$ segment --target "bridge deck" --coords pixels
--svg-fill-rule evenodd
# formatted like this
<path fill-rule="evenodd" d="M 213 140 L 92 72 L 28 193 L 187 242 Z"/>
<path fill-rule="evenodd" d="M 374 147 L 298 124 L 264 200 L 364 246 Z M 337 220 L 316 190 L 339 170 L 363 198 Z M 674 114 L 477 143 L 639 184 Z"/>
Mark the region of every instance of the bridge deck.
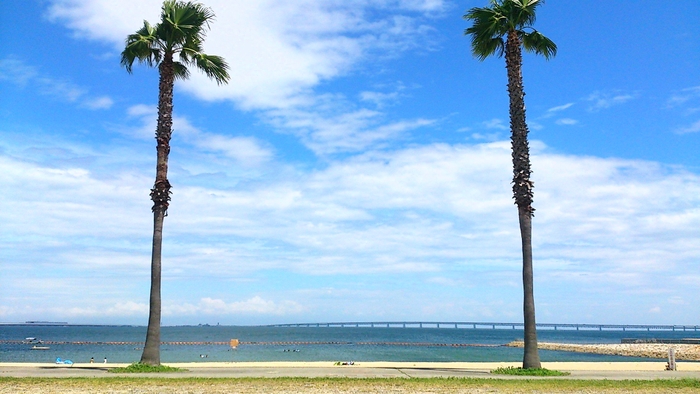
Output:
<path fill-rule="evenodd" d="M 409 321 L 405 322 L 338 322 L 316 323 L 292 323 L 269 325 L 272 327 L 365 327 L 422 328 L 450 328 L 473 329 L 523 329 L 523 323 L 478 322 L 426 322 Z M 561 323 L 538 323 L 536 329 L 565 330 L 597 330 L 601 331 L 605 330 L 628 331 L 700 331 L 700 325 L 633 325 L 611 324 L 583 324 Z"/>

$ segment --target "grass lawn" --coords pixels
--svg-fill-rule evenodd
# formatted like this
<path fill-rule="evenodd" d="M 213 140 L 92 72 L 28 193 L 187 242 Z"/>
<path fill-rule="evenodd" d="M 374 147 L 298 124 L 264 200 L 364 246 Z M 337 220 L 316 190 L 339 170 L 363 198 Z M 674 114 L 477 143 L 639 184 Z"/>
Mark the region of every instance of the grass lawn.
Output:
<path fill-rule="evenodd" d="M 130 393 L 165 393 L 169 394 L 190 393 L 369 393 L 432 393 L 624 393 L 700 393 L 700 380 L 696 379 L 661 380 L 578 380 L 543 378 L 492 379 L 456 378 L 422 378 L 418 379 L 396 378 L 370 378 L 366 379 L 340 378 L 178 378 L 157 377 L 152 375 L 147 377 L 74 378 L 14 378 L 0 377 L 0 393 Z"/>

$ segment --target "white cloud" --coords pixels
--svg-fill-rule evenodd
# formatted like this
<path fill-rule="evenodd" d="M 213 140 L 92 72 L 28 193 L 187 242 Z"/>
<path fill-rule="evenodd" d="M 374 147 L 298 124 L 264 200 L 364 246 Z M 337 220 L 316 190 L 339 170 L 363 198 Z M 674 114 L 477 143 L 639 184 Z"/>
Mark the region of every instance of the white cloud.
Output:
<path fill-rule="evenodd" d="M 399 93 L 397 91 L 388 93 L 384 93 L 371 91 L 364 91 L 360 93 L 360 100 L 374 103 L 378 107 L 383 107 L 388 102 L 396 100 L 399 96 Z"/>
<path fill-rule="evenodd" d="M 578 121 L 574 119 L 568 118 L 563 118 L 556 120 L 556 122 L 555 123 L 559 125 L 574 125 L 578 124 Z"/>
<path fill-rule="evenodd" d="M 112 99 L 106 96 L 100 96 L 102 97 L 97 97 L 93 99 L 89 99 L 85 101 L 83 105 L 88 108 L 94 110 L 103 109 L 107 109 L 111 108 L 114 103 Z"/>
<path fill-rule="evenodd" d="M 262 142 L 255 138 L 243 136 L 228 136 L 221 134 L 205 132 L 192 125 L 187 118 L 174 114 L 173 119 L 173 138 L 178 138 L 204 152 L 216 152 L 221 153 L 245 166 L 254 167 L 262 164 L 272 159 L 274 153 L 268 148 L 264 147 Z M 157 121 L 157 111 L 155 106 L 140 105 L 130 106 L 127 111 L 128 116 L 141 120 L 141 125 L 135 128 L 125 130 L 126 134 L 136 138 L 145 139 L 153 138 Z M 224 133 L 229 130 L 220 130 Z"/>
<path fill-rule="evenodd" d="M 678 128 L 675 132 L 678 134 L 682 134 L 695 133 L 700 132 L 700 119 L 692 124 L 686 127 L 682 127 Z"/>
<path fill-rule="evenodd" d="M 421 118 L 402 120 L 386 123 L 382 112 L 366 109 L 360 109 L 344 113 L 343 108 L 337 109 L 333 103 L 327 107 L 319 106 L 312 110 L 301 109 L 272 111 L 268 112 L 269 120 L 272 124 L 282 129 L 287 130 L 299 137 L 308 148 L 320 155 L 326 155 L 341 152 L 355 152 L 370 148 L 377 148 L 392 139 L 402 136 L 405 132 L 434 124 L 434 120 Z"/>
<path fill-rule="evenodd" d="M 131 301 L 127 301 L 125 302 L 120 302 L 104 310 L 104 313 L 110 316 L 125 316 L 134 315 L 147 316 L 148 312 L 148 305 L 145 303 L 139 303 Z"/>
<path fill-rule="evenodd" d="M 465 246 L 481 242 L 480 257 L 501 255 L 497 248 L 488 253 L 486 246 L 512 235 L 513 210 L 510 193 L 510 153 L 507 142 L 469 147 L 430 146 L 392 153 L 370 154 L 346 161 L 333 163 L 326 169 L 265 186 L 231 191 L 180 186 L 169 219 L 171 233 L 178 237 L 197 232 L 203 235 L 263 238 L 295 248 L 312 248 L 314 252 L 299 260 L 292 252 L 285 261 L 301 270 L 337 270 L 432 269 L 421 260 L 430 255 L 454 258 L 468 252 Z M 643 163 L 549 155 L 534 152 L 538 229 L 550 243 L 567 243 L 566 238 L 582 239 L 594 246 L 569 247 L 565 260 L 614 257 L 618 264 L 631 263 L 646 252 L 646 264 L 652 265 L 676 245 L 693 240 L 689 232 L 698 220 L 698 212 L 692 208 L 693 193 L 698 188 L 697 179 L 689 174 L 664 175 L 660 168 Z M 42 174 L 43 183 L 55 190 L 94 190 L 135 201 L 144 200 L 142 193 L 137 196 L 127 189 L 104 185 L 95 186 L 91 174 L 81 169 L 62 170 L 14 167 L 5 173 L 6 182 L 17 178 L 19 170 L 28 184 L 35 183 L 32 173 Z M 90 222 L 92 196 L 88 194 L 85 198 L 71 197 L 52 198 L 53 205 L 25 203 L 49 209 L 54 213 L 41 215 L 59 222 L 69 217 Z M 662 247 L 652 243 L 637 252 L 627 240 L 657 235 L 673 230 L 675 241 Z M 7 225 L 16 224 L 27 208 L 15 201 L 11 205 L 14 215 L 5 214 Z M 184 261 L 202 254 L 197 248 L 187 253 L 187 248 L 199 246 L 197 240 L 182 243 Z M 226 260 L 241 257 L 223 244 L 213 252 Z M 357 252 L 374 254 L 371 266 L 354 259 Z M 55 233 L 57 227 L 42 225 L 43 234 Z M 342 264 L 335 264 L 329 256 L 342 256 Z M 30 227 L 23 233 L 40 233 L 39 227 Z M 262 267 L 276 259 L 260 258 Z M 79 210 L 72 209 L 62 201 L 71 201 Z M 215 247 L 218 241 L 211 239 L 207 243 Z M 147 189 L 148 182 L 143 179 L 141 188 Z M 646 201 L 655 195 L 653 205 Z M 670 259 L 683 259 L 680 253 Z M 620 252 L 601 252 L 607 248 Z M 684 250 L 691 255 L 696 248 Z M 606 243 L 615 238 L 615 245 Z M 142 215 L 121 214 L 125 217 Z"/>
<path fill-rule="evenodd" d="M 488 121 L 486 121 L 482 122 L 482 126 L 488 129 L 490 129 L 509 130 L 509 128 L 505 125 L 504 120 L 495 118 Z"/>
<path fill-rule="evenodd" d="M 28 82 L 36 77 L 38 73 L 35 67 L 30 66 L 15 57 L 7 57 L 0 60 L 0 80 L 3 80 L 11 82 L 24 87 Z"/>
<path fill-rule="evenodd" d="M 297 314 L 303 311 L 303 307 L 296 302 L 290 301 L 275 302 L 270 300 L 266 300 L 258 296 L 242 301 L 237 301 L 228 303 L 221 299 L 216 299 L 208 297 L 203 298 L 196 304 L 166 305 L 163 312 L 165 316 L 172 315 L 178 316 L 187 315 L 216 315 L 218 316 L 236 314 L 251 314 L 284 315 Z"/>
<path fill-rule="evenodd" d="M 227 136 L 219 134 L 204 132 L 191 125 L 186 118 L 175 116 L 173 119 L 173 128 L 178 131 L 179 135 L 186 141 L 199 149 L 210 152 L 219 152 L 245 166 L 257 166 L 270 160 L 274 154 L 268 149 L 263 147 L 261 142 L 253 137 L 235 136 Z"/>
<path fill-rule="evenodd" d="M 497 141 L 501 138 L 500 137 L 499 133 L 472 133 L 470 137 L 475 140 L 480 141 L 485 141 L 490 142 Z M 469 130 L 464 130 L 467 131 Z"/>
<path fill-rule="evenodd" d="M 426 40 L 426 27 L 420 23 L 421 18 L 440 12 L 444 7 L 444 1 L 339 2 L 331 0 L 301 0 L 291 3 L 279 0 L 244 1 L 212 0 L 207 3 L 218 16 L 207 37 L 205 50 L 209 53 L 220 55 L 229 60 L 231 80 L 228 85 L 218 87 L 201 74 L 193 73 L 191 79 L 180 84 L 184 89 L 203 99 L 210 100 L 232 99 L 245 108 L 286 108 L 308 102 L 311 90 L 322 81 L 344 74 L 359 61 L 378 48 L 384 53 L 394 50 L 407 50 Z M 141 27 L 144 19 L 156 24 L 159 17 L 161 0 L 126 0 L 117 4 L 110 0 L 54 0 L 49 10 L 51 19 L 65 24 L 80 37 L 110 42 L 121 52 L 125 36 Z"/>
<path fill-rule="evenodd" d="M 597 91 L 588 96 L 585 100 L 590 101 L 589 111 L 593 111 L 593 112 L 619 105 L 623 104 L 637 97 L 635 94 L 624 93 L 620 93 L 602 92 Z"/>
<path fill-rule="evenodd" d="M 541 130 L 545 127 L 543 125 L 538 122 L 530 120 L 528 122 L 527 120 L 528 127 L 533 130 Z"/>
<path fill-rule="evenodd" d="M 277 315 L 300 313 L 314 308 L 298 289 L 316 289 L 312 278 L 324 275 L 323 286 L 363 277 L 366 292 L 381 284 L 372 282 L 388 275 L 428 284 L 465 283 L 481 295 L 487 287 L 517 301 L 520 250 L 517 217 L 510 190 L 511 171 L 509 142 L 459 146 L 433 145 L 395 151 L 373 152 L 342 160 L 329 160 L 326 167 L 313 170 L 278 170 L 241 182 L 225 174 L 222 181 L 202 187 L 178 182 L 166 223 L 164 281 L 172 286 L 183 283 L 212 292 L 194 295 L 200 302 L 183 299 L 168 307 L 169 316 L 244 312 Z M 538 278 L 547 286 L 575 286 L 594 298 L 596 291 L 645 293 L 650 288 L 667 299 L 691 294 L 697 280 L 676 281 L 677 272 L 690 271 L 700 255 L 700 209 L 700 178 L 677 168 L 667 168 L 655 163 L 550 154 L 541 143 L 532 142 L 535 195 L 534 244 Z M 4 265 L 0 286 L 38 311 L 44 303 L 59 309 L 39 291 L 60 294 L 63 303 L 72 300 L 69 289 L 79 287 L 99 299 L 117 299 L 124 291 L 133 292 L 134 277 L 146 288 L 150 233 L 150 174 L 107 175 L 77 167 L 52 168 L 0 155 L 0 187 L 10 192 L 0 195 L 0 219 L 5 229 L 2 249 L 13 252 Z M 128 317 L 143 312 L 143 305 L 113 302 L 97 307 L 91 300 L 71 301 L 70 316 L 99 316 L 105 310 Z M 54 277 L 25 281 L 27 266 L 46 275 L 57 275 L 52 266 L 75 278 L 74 283 L 59 282 Z M 194 157 L 181 156 L 179 167 L 200 166 L 205 173 L 220 170 L 219 163 L 203 164 Z M 257 293 L 241 292 L 230 281 L 259 280 Z M 115 279 L 80 285 L 80 277 L 89 277 L 96 271 Z M 283 278 L 270 284 L 259 276 L 278 271 Z M 402 304 L 407 295 L 388 288 L 390 299 Z M 352 297 L 345 302 L 352 314 L 361 310 Z M 273 299 L 254 298 L 259 291 L 279 293 Z M 302 284 L 286 279 L 286 275 L 306 275 Z M 219 295 L 221 291 L 234 292 L 232 302 Z M 19 316 L 8 309 L 7 316 Z"/>
<path fill-rule="evenodd" d="M 696 87 L 685 88 L 680 91 L 673 94 L 667 101 L 667 107 L 674 107 L 681 106 L 685 104 L 689 101 L 700 98 L 700 86 L 694 86 Z"/>
<path fill-rule="evenodd" d="M 574 103 L 569 103 L 562 105 L 553 107 L 547 110 L 548 114 L 549 113 L 559 112 L 567 109 L 574 105 Z"/>
<path fill-rule="evenodd" d="M 200 73 L 193 72 L 190 80 L 178 82 L 179 88 L 203 100 L 231 100 L 244 109 L 263 110 L 260 116 L 285 133 L 297 135 L 308 148 L 320 155 L 357 151 L 402 136 L 408 131 L 431 124 L 433 120 L 418 118 L 387 123 L 383 113 L 351 104 L 343 97 L 318 93 L 314 90 L 324 81 L 349 73 L 359 62 L 373 59 L 380 60 L 402 51 L 429 47 L 433 31 L 421 21 L 442 13 L 445 3 L 439 0 L 338 2 L 334 0 L 302 0 L 291 3 L 279 0 L 249 1 L 212 0 L 206 4 L 215 11 L 217 18 L 208 34 L 205 46 L 206 52 L 223 56 L 229 61 L 231 80 L 227 85 L 218 86 Z M 52 20 L 66 24 L 81 37 L 110 42 L 121 52 L 124 38 L 142 25 L 142 19 L 157 22 L 161 2 L 128 0 L 116 6 L 110 0 L 53 0 L 49 13 Z M 252 139 L 226 140 L 227 151 L 244 161 L 266 161 L 267 150 L 248 151 Z M 361 100 L 378 108 L 397 98 L 403 86 L 399 84 L 396 91 L 387 93 L 366 91 L 359 93 Z M 222 141 L 201 142 L 201 147 L 212 147 Z"/>
<path fill-rule="evenodd" d="M 8 57 L 4 59 L 0 59 L 0 81 L 6 81 L 21 86 L 30 86 L 37 90 L 39 94 L 52 97 L 58 100 L 73 103 L 77 103 L 82 107 L 94 110 L 101 109 L 108 109 L 112 106 L 113 102 L 108 96 L 92 97 L 88 94 L 89 90 L 70 81 L 43 74 L 35 67 L 27 64 L 23 61 L 14 57 Z"/>

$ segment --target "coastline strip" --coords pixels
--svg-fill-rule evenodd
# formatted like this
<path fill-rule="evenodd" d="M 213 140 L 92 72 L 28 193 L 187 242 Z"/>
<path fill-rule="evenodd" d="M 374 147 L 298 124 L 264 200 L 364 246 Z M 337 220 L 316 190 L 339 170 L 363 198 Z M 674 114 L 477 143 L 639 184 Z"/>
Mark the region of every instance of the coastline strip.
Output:
<path fill-rule="evenodd" d="M 539 342 L 538 349 L 548 350 L 563 351 L 609 355 L 627 356 L 660 359 L 667 359 L 670 347 L 675 349 L 675 356 L 677 360 L 696 361 L 700 361 L 700 345 L 688 344 L 675 344 L 641 343 L 607 344 L 579 344 L 561 343 Z M 523 341 L 513 341 L 506 345 L 512 347 L 524 347 Z"/>

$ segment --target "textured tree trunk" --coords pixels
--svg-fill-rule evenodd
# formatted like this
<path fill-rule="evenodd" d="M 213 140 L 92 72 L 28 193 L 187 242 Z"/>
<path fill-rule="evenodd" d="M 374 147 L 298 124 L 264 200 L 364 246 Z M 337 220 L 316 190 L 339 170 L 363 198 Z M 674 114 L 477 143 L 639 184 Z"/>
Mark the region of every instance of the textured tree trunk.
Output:
<path fill-rule="evenodd" d="M 534 291 L 531 233 L 532 225 L 531 227 L 532 214 L 523 209 L 518 208 L 521 234 L 523 259 L 523 284 L 524 296 L 523 300 L 524 322 L 524 349 L 523 368 L 541 368 L 538 350 L 537 339 L 535 314 Z"/>
<path fill-rule="evenodd" d="M 140 363 L 156 366 L 160 365 L 160 336 L 161 314 L 161 267 L 162 233 L 164 218 L 167 214 L 170 197 L 170 185 L 167 178 L 168 166 L 169 146 L 172 130 L 173 95 L 174 75 L 172 53 L 166 53 L 159 67 L 160 76 L 159 87 L 158 116 L 156 135 L 157 145 L 157 159 L 155 183 L 150 195 L 154 204 L 152 208 L 154 216 L 154 223 L 151 268 L 151 283 L 148 326 L 146 340 Z"/>
<path fill-rule="evenodd" d="M 161 312 L 161 256 L 162 234 L 163 220 L 165 215 L 161 209 L 154 212 L 154 224 L 151 267 L 151 280 L 150 299 L 149 316 L 146 340 L 140 362 L 145 364 L 157 366 L 160 365 L 160 334 Z"/>
<path fill-rule="evenodd" d="M 533 183 L 530 178 L 531 173 L 528 142 L 527 135 L 529 131 L 526 122 L 523 84 L 521 67 L 522 63 L 521 42 L 516 32 L 512 29 L 508 35 L 506 43 L 506 65 L 508 76 L 508 88 L 510 104 L 509 108 L 511 131 L 513 170 L 514 175 L 513 182 L 514 199 L 518 209 L 522 245 L 523 263 L 523 286 L 524 296 L 523 300 L 524 322 L 524 349 L 523 368 L 541 368 L 537 345 L 534 294 L 534 287 L 531 238 L 532 232 L 531 222 L 534 211 L 532 206 L 533 194 Z"/>

